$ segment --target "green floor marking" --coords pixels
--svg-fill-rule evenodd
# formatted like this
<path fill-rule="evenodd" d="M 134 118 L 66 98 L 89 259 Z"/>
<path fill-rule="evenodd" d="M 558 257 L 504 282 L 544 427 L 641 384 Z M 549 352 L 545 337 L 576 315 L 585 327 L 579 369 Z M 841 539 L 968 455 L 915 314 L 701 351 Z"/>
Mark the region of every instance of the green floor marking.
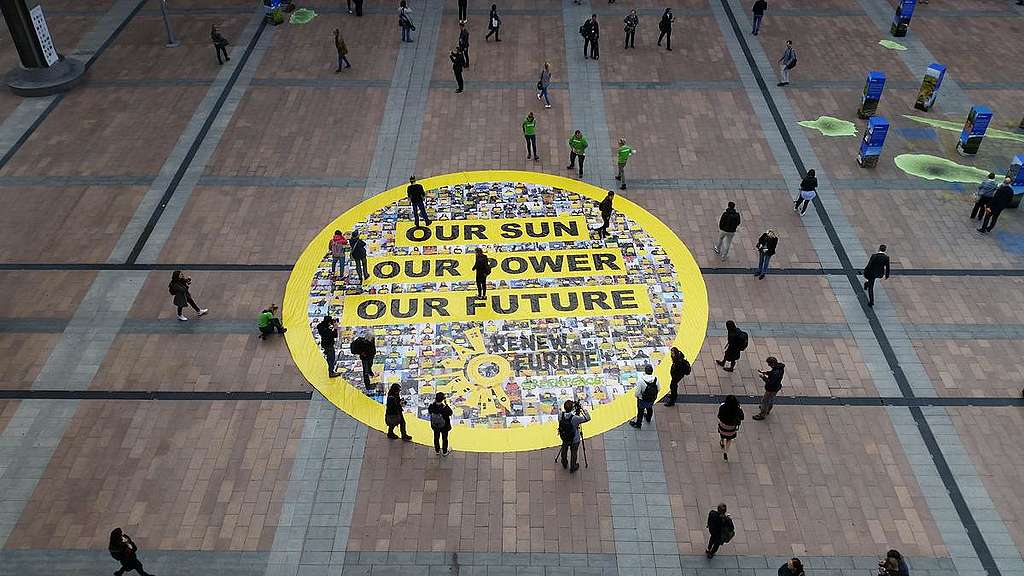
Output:
<path fill-rule="evenodd" d="M 888 49 L 902 51 L 906 51 L 907 47 L 901 44 L 894 41 L 883 39 L 878 42 L 878 44 Z"/>
<path fill-rule="evenodd" d="M 835 137 L 842 136 L 857 136 L 857 130 L 855 124 L 852 122 L 828 116 L 819 116 L 818 119 L 811 121 L 807 120 L 798 122 L 801 126 L 818 130 L 822 135 Z"/>
<path fill-rule="evenodd" d="M 895 165 L 908 174 L 930 180 L 941 180 L 949 182 L 970 183 L 977 183 L 986 178 L 989 172 L 978 168 L 958 164 L 952 161 L 931 155 L 919 154 L 903 154 L 894 157 Z"/>
<path fill-rule="evenodd" d="M 902 116 L 913 121 L 929 125 L 935 128 L 961 133 L 963 127 L 963 123 L 909 115 Z M 1016 133 L 993 128 L 989 128 L 986 132 L 986 137 L 990 137 L 995 139 L 1010 140 L 1020 142 L 1024 142 L 1024 134 Z"/>
<path fill-rule="evenodd" d="M 309 9 L 301 8 L 294 11 L 291 15 L 289 20 L 290 24 L 305 24 L 311 21 L 316 15 L 314 11 Z"/>

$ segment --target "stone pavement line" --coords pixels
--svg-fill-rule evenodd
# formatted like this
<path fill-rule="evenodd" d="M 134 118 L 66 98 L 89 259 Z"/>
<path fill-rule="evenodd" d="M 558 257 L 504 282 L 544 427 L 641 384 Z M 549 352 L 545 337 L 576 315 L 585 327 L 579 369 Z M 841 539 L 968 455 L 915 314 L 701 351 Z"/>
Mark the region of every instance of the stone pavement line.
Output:
<path fill-rule="evenodd" d="M 0 126 L 0 167 L 6 164 L 21 145 L 42 122 L 65 96 L 64 94 L 35 98 L 25 98 Z M 146 0 L 117 0 L 105 14 L 100 17 L 92 29 L 79 42 L 75 49 L 71 51 L 71 56 L 87 59 L 87 66 L 91 64 L 102 50 L 116 37 L 128 22 L 139 10 Z"/>
<path fill-rule="evenodd" d="M 265 576 L 309 576 L 342 573 L 345 569 L 347 548 L 368 428 L 338 409 L 317 391 L 310 402 L 297 457 L 293 465 Z M 418 28 L 413 44 L 401 46 L 388 93 L 363 198 L 369 198 L 392 186 L 398 185 L 414 173 L 433 68 L 433 56 L 437 46 L 442 10 L 440 1 L 428 0 L 419 10 Z"/>
<path fill-rule="evenodd" d="M 88 388 L 110 349 L 148 275 L 148 271 L 101 271 L 97 275 L 33 383 L 32 389 L 66 389 L 83 390 Z M 46 469 L 61 438 L 77 407 L 77 401 L 27 401 L 19 405 L 12 419 L 16 426 L 8 425 L 0 435 L 0 461 L 8 462 L 0 475 L 0 549 L 5 544 Z M 183 155 L 181 141 L 167 160 L 168 164 L 179 164 Z M 129 244 L 136 237 L 132 229 L 125 228 L 117 245 Z M 210 111 L 199 108 L 194 115 L 204 117 Z M 246 32 L 256 34 L 251 25 Z"/>
<path fill-rule="evenodd" d="M 583 58 L 583 39 L 579 33 L 579 28 L 594 12 L 589 1 L 576 5 L 564 1 L 562 9 L 566 71 L 552 70 L 553 78 L 565 77 L 569 86 L 568 102 L 554 100 L 552 106 L 569 106 L 572 125 L 571 130 L 580 129 L 589 142 L 584 180 L 606 189 L 618 191 L 613 166 L 618 139 L 610 134 L 606 116 L 600 65 L 596 62 Z M 614 34 L 606 33 L 601 41 L 606 51 L 614 45 Z M 613 31 L 617 28 L 616 20 L 606 25 Z M 570 133 L 555 136 L 568 141 Z"/>
<path fill-rule="evenodd" d="M 951 68 L 946 72 L 937 101 L 937 108 L 943 112 L 965 118 L 972 104 L 971 96 L 956 82 L 956 71 Z M 896 54 L 912 74 L 923 77 L 928 65 L 938 61 L 915 35 L 912 26 L 908 36 L 896 40 L 907 47 L 907 51 L 897 51 Z M 857 0 L 858 4 L 877 27 L 883 38 L 890 38 L 890 24 L 895 10 L 887 0 Z"/>
<path fill-rule="evenodd" d="M 896 413 L 888 412 L 895 427 L 903 423 L 905 432 L 922 440 L 930 460 L 911 467 L 921 487 L 938 477 L 950 507 L 956 513 L 956 520 L 937 524 L 940 534 L 955 561 L 969 574 L 974 567 L 998 574 L 1001 566 L 991 554 L 985 536 L 992 535 L 999 542 L 1008 541 L 1009 535 L 997 512 L 993 515 L 995 520 L 986 524 L 987 533 L 982 534 L 971 510 L 966 504 L 960 481 L 971 482 L 978 475 L 950 470 L 945 456 L 920 408 L 910 408 L 909 413 L 914 427 L 909 429 Z M 913 348 L 912 343 L 882 290 L 876 309 L 869 314 L 869 309 L 862 305 L 849 276 L 853 271 L 848 269 L 843 277 L 828 277 L 846 318 L 855 334 L 863 334 L 856 340 L 866 346 L 865 357 L 870 357 L 869 370 L 881 389 L 889 388 L 891 384 L 883 366 L 877 364 L 877 351 L 882 352 L 890 373 L 898 371 L 906 387 L 900 386 L 900 393 L 911 396 L 920 393 L 934 397 L 934 388 Z M 784 91 L 767 87 L 768 104 L 774 104 L 783 118 L 785 130 L 792 138 L 792 161 L 802 163 L 802 157 L 813 158 L 809 143 L 793 121 L 787 98 Z M 851 247 L 863 249 L 852 230 L 842 231 L 836 224 L 833 248 L 839 257 L 844 253 L 855 262 L 864 262 L 850 252 Z M 738 42 L 737 33 L 742 34 L 748 25 L 745 13 L 736 0 L 720 0 L 723 9 L 729 4 L 731 15 L 741 21 L 739 30 L 724 30 L 728 43 Z M 772 69 L 758 42 L 749 42 L 750 52 L 755 62 L 747 62 L 751 71 Z M 841 205 L 836 197 L 836 210 L 827 212 L 831 223 L 846 222 Z M 1024 573 L 1024 561 L 1003 556 L 1000 562 Z M 972 494 L 988 497 L 983 486 L 971 485 Z M 825 196 L 818 195 L 824 207 L 834 193 L 830 188 Z M 872 329 L 873 341 L 869 341 L 861 330 L 866 326 Z M 946 436 L 947 445 L 959 445 L 959 437 Z M 877 331 L 871 324 L 872 317 L 878 320 Z M 885 345 L 889 348 L 889 355 L 885 355 Z M 916 439 L 900 438 L 912 443 Z M 898 386 L 897 374 L 892 374 Z M 947 501 L 937 501 L 944 507 Z"/>

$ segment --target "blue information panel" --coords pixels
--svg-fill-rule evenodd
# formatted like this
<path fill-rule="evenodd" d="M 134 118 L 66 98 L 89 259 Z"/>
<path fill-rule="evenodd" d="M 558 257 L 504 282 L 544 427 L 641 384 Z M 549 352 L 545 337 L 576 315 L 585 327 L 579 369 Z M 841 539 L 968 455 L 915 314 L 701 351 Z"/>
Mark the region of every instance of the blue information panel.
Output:
<path fill-rule="evenodd" d="M 883 116 L 872 116 L 868 121 L 864 136 L 861 142 L 857 160 L 859 165 L 866 168 L 876 167 L 890 124 Z"/>
<path fill-rule="evenodd" d="M 934 104 L 946 70 L 946 66 L 938 63 L 931 63 L 927 69 L 917 96 L 915 104 L 916 109 L 924 111 L 929 111 Z"/>
<path fill-rule="evenodd" d="M 895 37 L 902 37 L 906 36 L 913 13 L 916 6 L 916 0 L 899 0 L 891 26 L 891 35 Z"/>
<path fill-rule="evenodd" d="M 1024 195 L 1024 155 L 1017 155 L 1012 159 L 1011 164 L 1007 172 L 1006 176 L 1011 178 L 1011 185 L 1015 191 L 1009 207 L 1014 208 L 1018 207 Z"/>
<path fill-rule="evenodd" d="M 859 118 L 865 119 L 875 115 L 883 90 L 886 78 L 885 73 L 878 71 L 871 71 L 868 74 L 862 97 L 862 101 L 857 113 Z"/>
<path fill-rule="evenodd" d="M 988 127 L 992 117 L 992 111 L 988 108 L 984 106 L 974 106 L 970 111 L 962 131 L 956 147 L 958 152 L 962 155 L 973 155 L 977 153 Z"/>

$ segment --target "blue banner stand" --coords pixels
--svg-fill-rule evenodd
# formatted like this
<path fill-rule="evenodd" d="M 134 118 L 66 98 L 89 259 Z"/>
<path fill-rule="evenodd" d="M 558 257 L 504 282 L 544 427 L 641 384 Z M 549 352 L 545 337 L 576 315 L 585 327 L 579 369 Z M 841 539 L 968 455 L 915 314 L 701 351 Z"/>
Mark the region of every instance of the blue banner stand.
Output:
<path fill-rule="evenodd" d="M 1013 208 L 1017 208 L 1020 204 L 1023 197 L 1024 199 L 1024 155 L 1017 155 L 1012 159 L 1011 164 L 1007 171 L 1007 176 L 1011 178 L 1011 185 L 1014 190 L 1014 194 L 1008 207 Z"/>
<path fill-rule="evenodd" d="M 908 31 L 910 22 L 916 5 L 916 0 L 899 0 L 892 22 L 890 31 L 892 36 L 897 37 L 902 37 L 906 36 Z"/>
<path fill-rule="evenodd" d="M 886 79 L 885 73 L 878 71 L 870 71 L 868 74 L 862 97 L 862 102 L 857 112 L 858 118 L 865 119 L 875 115 L 883 90 Z"/>
<path fill-rule="evenodd" d="M 872 168 L 877 165 L 890 124 L 883 116 L 872 116 L 868 121 L 864 136 L 860 144 L 859 152 L 857 156 L 857 161 L 860 166 L 864 168 Z"/>
<path fill-rule="evenodd" d="M 919 110 L 924 111 L 929 111 L 934 104 L 943 79 L 946 71 L 946 66 L 938 63 L 931 63 L 926 70 L 914 107 Z"/>
<path fill-rule="evenodd" d="M 992 115 L 992 111 L 988 108 L 984 106 L 974 106 L 970 111 L 956 146 L 957 152 L 961 155 L 976 155 L 991 121 Z"/>

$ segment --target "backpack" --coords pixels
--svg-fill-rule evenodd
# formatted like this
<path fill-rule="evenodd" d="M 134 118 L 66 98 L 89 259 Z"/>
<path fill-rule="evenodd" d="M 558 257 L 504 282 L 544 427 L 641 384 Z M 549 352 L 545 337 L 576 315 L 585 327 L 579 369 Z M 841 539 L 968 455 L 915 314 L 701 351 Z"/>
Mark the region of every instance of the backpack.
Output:
<path fill-rule="evenodd" d="M 360 355 L 364 351 L 365 351 L 368 343 L 366 339 L 360 336 L 354 339 L 350 344 L 350 352 L 354 355 Z"/>
<path fill-rule="evenodd" d="M 174 283 L 172 282 L 173 283 L 169 283 L 168 288 L 169 293 L 172 295 L 176 295 L 176 291 L 174 287 Z"/>
<path fill-rule="evenodd" d="M 446 423 L 445 418 L 443 414 L 439 412 L 430 412 L 430 424 L 433 429 L 437 429 L 442 430 L 446 427 Z"/>
<path fill-rule="evenodd" d="M 737 348 L 739 351 L 743 351 L 747 349 L 749 342 L 749 338 L 747 333 L 743 331 L 739 331 L 737 338 Z"/>
<path fill-rule="evenodd" d="M 795 58 L 787 64 L 785 68 L 788 70 L 791 69 L 795 68 L 795 67 L 797 63 L 797 59 Z"/>
<path fill-rule="evenodd" d="M 571 414 L 567 417 L 564 415 L 560 416 L 558 426 L 558 434 L 563 444 L 570 444 L 574 441 L 577 427 L 573 423 Z"/>
<path fill-rule="evenodd" d="M 657 384 L 657 380 L 656 378 L 652 381 L 647 383 L 644 389 L 641 394 L 641 399 L 645 402 L 653 402 L 657 400 L 658 389 Z"/>
<path fill-rule="evenodd" d="M 731 517 L 725 515 L 722 521 L 722 539 L 723 543 L 728 543 L 734 538 L 735 534 L 735 527 Z"/>

